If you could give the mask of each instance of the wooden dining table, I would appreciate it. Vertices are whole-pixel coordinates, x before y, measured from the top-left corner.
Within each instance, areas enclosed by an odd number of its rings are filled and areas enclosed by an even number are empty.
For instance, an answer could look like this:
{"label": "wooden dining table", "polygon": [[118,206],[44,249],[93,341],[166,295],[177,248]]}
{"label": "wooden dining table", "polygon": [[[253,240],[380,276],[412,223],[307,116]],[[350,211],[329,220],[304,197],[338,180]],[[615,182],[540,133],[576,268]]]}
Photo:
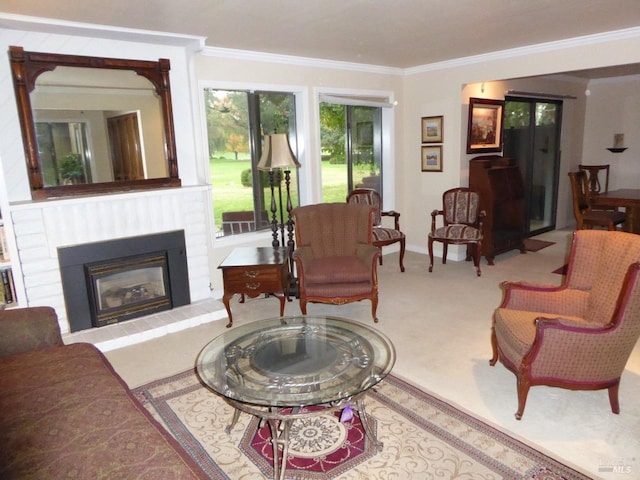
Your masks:
{"label": "wooden dining table", "polygon": [[613,207],[624,207],[627,215],[625,226],[625,230],[632,233],[640,234],[640,189],[625,188],[611,191],[592,196],[591,199],[592,206],[597,207],[602,207],[606,206]]}

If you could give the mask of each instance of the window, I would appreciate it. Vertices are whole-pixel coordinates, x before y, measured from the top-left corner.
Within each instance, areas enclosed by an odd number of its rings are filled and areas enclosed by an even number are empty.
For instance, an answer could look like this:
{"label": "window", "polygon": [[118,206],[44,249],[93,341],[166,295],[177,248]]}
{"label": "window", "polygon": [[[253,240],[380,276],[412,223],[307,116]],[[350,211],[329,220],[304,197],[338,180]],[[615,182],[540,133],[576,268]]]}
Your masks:
{"label": "window", "polygon": [[[204,93],[214,214],[217,237],[232,235],[270,228],[271,198],[268,172],[258,171],[257,166],[262,150],[262,138],[265,133],[287,133],[292,149],[296,156],[295,97],[293,93],[273,92],[255,92],[231,90],[205,89]],[[278,194],[278,185],[284,190],[284,179],[280,172],[275,173],[277,218],[280,223],[284,206]],[[297,171],[291,171],[291,194],[294,207],[298,205],[298,182]]]}

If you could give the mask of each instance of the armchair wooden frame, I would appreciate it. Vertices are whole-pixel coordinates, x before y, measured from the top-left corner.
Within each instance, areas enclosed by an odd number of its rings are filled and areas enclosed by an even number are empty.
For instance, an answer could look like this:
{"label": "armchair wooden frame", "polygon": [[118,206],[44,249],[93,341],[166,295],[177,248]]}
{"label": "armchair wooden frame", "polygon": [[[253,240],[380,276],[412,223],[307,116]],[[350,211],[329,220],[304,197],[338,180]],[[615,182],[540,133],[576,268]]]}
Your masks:
{"label": "armchair wooden frame", "polygon": [[366,205],[342,203],[327,203],[298,207],[292,211],[295,223],[296,247],[293,253],[298,278],[300,308],[303,315],[307,315],[307,303],[322,303],[338,305],[370,299],[373,322],[377,323],[378,287],[377,264],[381,255],[379,248],[372,244],[372,233],[374,213],[373,209]]}
{"label": "armchair wooden frame", "polygon": [[607,389],[612,412],[618,414],[620,410],[618,395],[620,379],[628,359],[640,335],[640,238],[633,234],[598,230],[574,231],[567,275],[560,286],[553,286],[520,282],[504,282],[500,285],[504,295],[501,304],[494,313],[491,332],[492,357],[489,365],[495,365],[498,360],[516,375],[518,405],[515,417],[518,421],[522,418],[530,386],[542,385],[575,390],[594,390]]}
{"label": "armchair wooden frame", "polygon": [[[485,211],[478,211],[480,202],[478,193],[468,188],[461,187],[444,191],[443,196],[443,209],[431,211],[431,230],[428,236],[428,249],[430,261],[428,272],[432,272],[434,263],[433,242],[437,241],[443,244],[442,264],[446,264],[449,244],[462,245],[467,245],[466,260],[474,259],[477,276],[481,276],[480,261],[482,246],[483,221],[486,215]],[[438,216],[443,216],[443,227],[437,228],[436,221]]]}

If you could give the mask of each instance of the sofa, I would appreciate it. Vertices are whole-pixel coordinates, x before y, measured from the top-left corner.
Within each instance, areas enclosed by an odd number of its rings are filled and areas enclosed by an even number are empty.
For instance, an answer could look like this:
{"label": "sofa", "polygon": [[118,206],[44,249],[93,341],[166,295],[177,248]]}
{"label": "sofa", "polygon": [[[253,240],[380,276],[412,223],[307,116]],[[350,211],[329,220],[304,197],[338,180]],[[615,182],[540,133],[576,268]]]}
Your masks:
{"label": "sofa", "polygon": [[85,343],[63,345],[55,310],[47,306],[0,311],[0,446],[0,478],[5,479],[180,479],[205,479],[210,478],[175,440],[134,397],[103,354],[93,345]]}

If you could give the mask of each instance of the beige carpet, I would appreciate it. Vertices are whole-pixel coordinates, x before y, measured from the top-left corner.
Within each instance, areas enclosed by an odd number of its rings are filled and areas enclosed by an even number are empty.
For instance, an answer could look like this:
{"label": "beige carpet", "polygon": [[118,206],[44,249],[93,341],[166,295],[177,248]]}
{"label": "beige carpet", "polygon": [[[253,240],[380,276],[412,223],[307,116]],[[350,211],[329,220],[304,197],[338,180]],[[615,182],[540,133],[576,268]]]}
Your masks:
{"label": "beige carpet", "polygon": [[[316,439],[310,445],[325,450],[315,457],[305,450],[304,456],[296,458],[296,447],[292,451],[286,478],[311,480],[392,478],[399,479],[523,479],[585,480],[589,478],[564,465],[394,376],[390,375],[366,395],[366,409],[375,422],[377,437],[384,445],[382,452],[376,452],[369,442],[360,442],[365,437],[357,419],[342,423],[328,421],[349,432],[340,437],[327,427],[315,429],[310,424],[302,434]],[[229,435],[224,431],[233,416],[233,409],[220,397],[202,386],[192,369],[186,372],[135,389],[134,393],[156,418],[160,420],[212,478],[229,479],[252,478],[273,478],[272,451],[268,426],[252,447],[258,420],[244,412]],[[328,443],[345,445],[335,458],[331,456],[334,451]],[[298,446],[296,432],[301,429],[291,428],[292,447]],[[326,442],[316,440],[324,435]]]}
{"label": "beige carpet", "polygon": [[[433,274],[428,273],[428,255],[408,251],[405,260],[406,272],[400,274],[396,254],[384,255],[384,265],[378,269],[380,281],[379,329],[393,341],[397,350],[397,360],[392,373],[405,378],[516,438],[593,477],[614,480],[640,477],[640,344],[635,347],[621,380],[620,389],[620,415],[611,414],[606,391],[572,391],[547,387],[532,387],[523,418],[520,422],[513,417],[517,407],[516,383],[514,375],[502,366],[489,367],[491,314],[501,300],[500,282],[508,279],[559,284],[563,276],[551,273],[565,262],[570,233],[558,231],[537,238],[556,243],[537,252],[510,252],[497,256],[494,267],[482,262],[482,277],[477,277],[471,263],[450,261],[444,265],[436,258]],[[137,345],[108,352],[107,356],[129,385],[134,387],[190,369],[200,349],[225,329],[226,320],[220,320]],[[277,316],[279,305],[278,299],[260,297],[240,304],[236,296],[231,303],[235,323],[239,325],[256,319]],[[309,305],[309,314],[328,314],[348,318],[371,325],[370,302],[364,301],[343,306]],[[298,302],[294,300],[286,305],[285,314],[300,314]],[[631,475],[621,476],[615,469],[630,469]]]}

